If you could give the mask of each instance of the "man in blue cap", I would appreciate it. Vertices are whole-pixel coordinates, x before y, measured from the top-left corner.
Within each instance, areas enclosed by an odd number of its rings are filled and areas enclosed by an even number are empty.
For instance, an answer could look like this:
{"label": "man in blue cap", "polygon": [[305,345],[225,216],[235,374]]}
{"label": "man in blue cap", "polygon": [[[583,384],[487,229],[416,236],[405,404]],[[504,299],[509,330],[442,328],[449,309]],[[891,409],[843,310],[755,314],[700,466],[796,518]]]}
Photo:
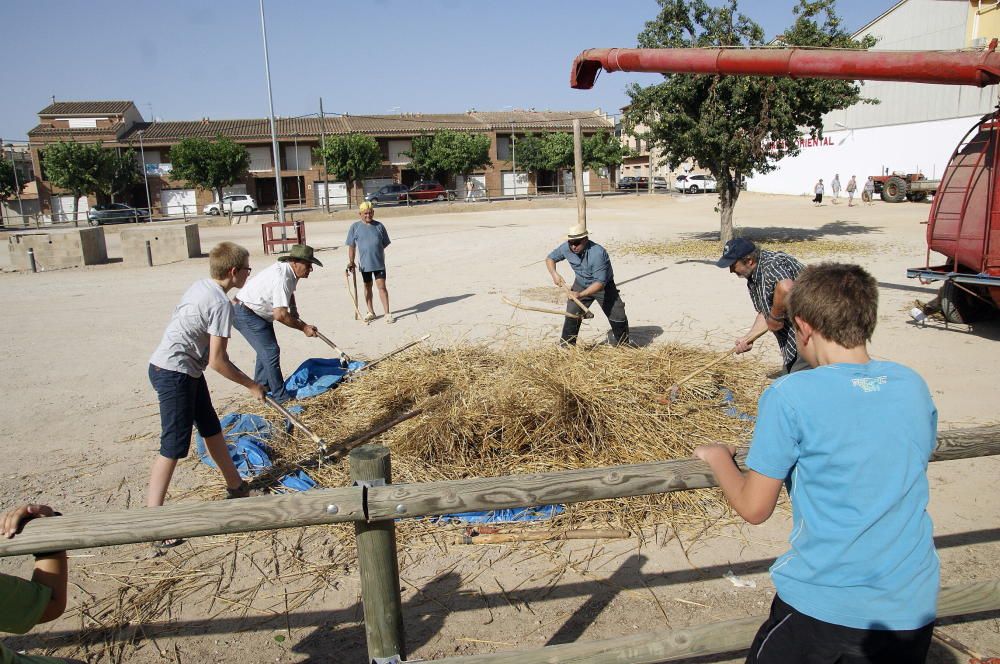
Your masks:
{"label": "man in blue cap", "polygon": [[761,249],[747,238],[735,238],[726,243],[717,265],[746,280],[750,297],[757,314],[753,324],[746,334],[736,340],[736,353],[744,353],[752,348],[752,338],[766,330],[772,331],[777,339],[786,374],[810,368],[808,363],[798,353],[793,325],[787,318],[787,301],[795,280],[803,268],[803,264],[788,254]]}

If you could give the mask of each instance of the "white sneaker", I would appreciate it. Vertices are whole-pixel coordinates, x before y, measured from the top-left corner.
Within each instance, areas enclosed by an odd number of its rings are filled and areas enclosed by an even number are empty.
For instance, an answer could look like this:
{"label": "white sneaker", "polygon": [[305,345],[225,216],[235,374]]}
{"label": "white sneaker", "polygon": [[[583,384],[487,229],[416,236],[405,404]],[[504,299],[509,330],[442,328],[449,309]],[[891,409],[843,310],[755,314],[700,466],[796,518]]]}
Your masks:
{"label": "white sneaker", "polygon": [[385,320],[387,324],[393,324],[395,321],[395,319],[391,313],[386,313],[385,316]]}

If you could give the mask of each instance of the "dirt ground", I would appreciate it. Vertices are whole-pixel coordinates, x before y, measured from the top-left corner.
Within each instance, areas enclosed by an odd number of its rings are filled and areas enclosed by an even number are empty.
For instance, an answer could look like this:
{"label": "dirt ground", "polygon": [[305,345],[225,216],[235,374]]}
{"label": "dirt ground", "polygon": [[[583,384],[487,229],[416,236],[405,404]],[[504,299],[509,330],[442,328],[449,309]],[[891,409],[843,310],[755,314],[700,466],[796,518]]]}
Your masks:
{"label": "dirt ground", "polygon": [[[146,375],[147,362],[178,299],[190,283],[207,275],[206,257],[150,268],[117,263],[34,274],[14,273],[6,255],[0,255],[4,350],[1,358],[0,508],[28,501],[48,503],[66,513],[141,507],[149,466],[158,446],[157,405]],[[685,541],[660,528],[642,542],[462,547],[415,543],[400,557],[408,657],[431,660],[457,655],[522,649],[765,614],[773,593],[766,567],[785,547],[790,517],[781,513],[762,526],[723,526]],[[325,264],[298,288],[299,313],[353,355],[371,358],[427,333],[438,346],[465,340],[519,340],[525,344],[556,343],[561,318],[511,309],[499,299],[550,284],[542,260],[577,218],[573,200],[465,206],[461,203],[422,206],[415,215],[402,210],[378,211],[391,234],[388,280],[396,324],[354,322],[343,275],[348,214],[307,223],[307,237]],[[74,584],[67,616],[24,637],[7,637],[9,647],[103,661],[154,662],[364,662],[365,652],[356,567],[345,568],[307,601],[285,613],[290,587],[270,582],[244,606],[221,607],[195,595],[177,603],[168,620],[147,624],[128,648],[77,650],[80,602],[122,588],[108,573],[126,569],[148,549],[140,545],[73,553]],[[835,258],[861,263],[879,279],[880,323],[871,347],[874,357],[906,363],[924,375],[937,402],[942,427],[963,427],[997,421],[1000,323],[967,326],[915,325],[906,314],[915,298],[929,300],[935,291],[905,277],[905,268],[924,264],[927,204],[813,207],[806,198],[743,194],[736,210],[737,226],[759,232],[861,242],[868,250]],[[743,282],[705,260],[635,256],[620,249],[629,242],[681,240],[718,230],[714,196],[625,196],[587,201],[591,239],[608,247],[637,342],[681,341],[725,351],[754,317]],[[1000,513],[995,486],[1000,458],[989,457],[931,464],[931,505],[945,585],[995,578],[1000,548]],[[944,626],[943,630],[986,654],[1000,655],[1000,619],[992,613]],[[257,225],[202,227],[202,249],[228,239],[250,247],[255,270],[266,266]],[[321,343],[281,328],[284,371],[289,372],[306,358],[330,355]],[[179,465],[172,489],[175,498],[208,478],[189,460]],[[209,371],[216,407],[223,411],[243,390]],[[238,366],[253,368],[251,348],[236,334],[229,350]],[[601,314],[584,327],[584,339],[599,340],[609,331]],[[0,559],[0,572],[28,575],[29,559]],[[776,346],[770,337],[753,352],[776,366]],[[121,256],[117,228],[106,228],[110,256]],[[965,662],[936,645],[932,662]],[[757,587],[738,587],[723,577],[730,570]],[[742,652],[697,661],[742,662]],[[203,549],[224,545],[208,538],[190,544]],[[157,560],[169,571],[180,552]]]}

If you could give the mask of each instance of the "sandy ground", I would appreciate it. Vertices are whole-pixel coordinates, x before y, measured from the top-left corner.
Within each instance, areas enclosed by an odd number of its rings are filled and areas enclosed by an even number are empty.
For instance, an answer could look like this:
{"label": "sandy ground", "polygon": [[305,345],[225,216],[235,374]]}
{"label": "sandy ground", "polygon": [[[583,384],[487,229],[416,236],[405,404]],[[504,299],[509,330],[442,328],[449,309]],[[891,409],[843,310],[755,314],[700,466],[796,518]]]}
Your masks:
{"label": "sandy ground", "polygon": [[[147,470],[157,447],[157,406],[146,376],[147,361],[179,296],[192,281],[207,275],[207,259],[192,259],[151,269],[122,263],[33,274],[12,273],[7,256],[0,256],[5,352],[0,356],[1,428],[0,494],[3,508],[28,500],[48,503],[65,512],[141,506]],[[765,569],[783,549],[789,520],[782,514],[761,527],[727,527],[690,545],[658,532],[639,548],[634,544],[518,548],[427,549],[402,561],[404,611],[410,657],[428,659],[595,639],[765,613],[773,592]],[[421,206],[420,214],[379,211],[394,240],[389,250],[389,286],[397,324],[355,322],[343,279],[347,217],[308,222],[308,239],[328,267],[317,269],[297,292],[301,314],[352,354],[371,358],[426,333],[440,346],[459,340],[517,339],[526,343],[556,343],[561,318],[510,309],[498,297],[550,284],[542,260],[577,217],[572,200],[510,204]],[[1000,370],[1000,325],[914,326],[905,314],[915,298],[929,299],[934,291],[905,278],[905,268],[923,264],[926,204],[812,207],[806,198],[743,194],[735,214],[738,226],[865,242],[872,251],[847,258],[868,267],[881,283],[880,323],[871,348],[874,356],[911,365],[929,381],[944,427],[994,422],[999,404],[994,380]],[[743,282],[705,261],[623,256],[614,248],[632,241],[681,239],[717,229],[714,197],[628,196],[587,201],[591,238],[609,248],[637,341],[683,341],[724,350],[754,318]],[[364,662],[364,632],[358,607],[356,570],[347,570],[334,588],[278,621],[264,610],[204,622],[205,611],[185,608],[176,624],[146,626],[156,645],[142,644],[121,661]],[[945,585],[996,577],[1000,516],[995,487],[1000,459],[988,457],[931,464],[932,508]],[[951,634],[987,653],[1000,654],[1000,620],[990,614],[944,628]],[[7,639],[9,645],[37,652],[56,646],[67,655],[80,619],[63,618],[32,636]],[[271,263],[261,252],[258,226],[201,228],[202,247],[228,239],[249,246],[256,269]],[[279,333],[286,373],[306,358],[330,355],[320,343],[283,328]],[[139,546],[79,553],[74,566],[127,559]],[[217,408],[222,410],[242,389],[208,373]],[[181,493],[203,479],[190,461],[179,465],[172,492]],[[230,348],[235,363],[252,368],[251,348],[237,335]],[[607,323],[600,314],[584,327],[584,338],[596,340],[607,334]],[[1,559],[0,572],[27,575],[31,565],[26,559]],[[738,588],[721,577],[728,570],[756,582],[756,588]],[[753,351],[777,365],[777,348],[770,338]],[[108,228],[109,254],[120,257],[117,230]],[[933,662],[961,661],[936,647]],[[743,661],[739,653],[697,661]],[[563,570],[556,586],[546,573],[554,567]],[[71,606],[84,595],[75,587]]]}

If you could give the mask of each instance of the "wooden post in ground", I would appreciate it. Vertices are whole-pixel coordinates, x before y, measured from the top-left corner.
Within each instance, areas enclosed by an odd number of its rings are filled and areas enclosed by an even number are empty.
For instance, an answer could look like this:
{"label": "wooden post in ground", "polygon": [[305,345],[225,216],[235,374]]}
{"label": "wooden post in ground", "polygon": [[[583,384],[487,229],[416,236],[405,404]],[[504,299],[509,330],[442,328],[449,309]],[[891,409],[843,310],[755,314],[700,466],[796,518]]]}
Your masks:
{"label": "wooden post in ground", "polygon": [[574,176],[578,215],[578,222],[585,230],[587,226],[585,194],[583,180],[583,167],[582,134],[581,124],[579,119],[573,119],[573,126],[574,152]]}
{"label": "wooden post in ground", "polygon": [[[402,616],[401,599],[394,521],[390,519],[372,522],[356,522],[355,527],[369,662],[398,662],[406,659]],[[350,474],[356,485],[364,487],[381,486],[391,483],[390,453],[387,447],[367,445],[352,450],[349,456]]]}

